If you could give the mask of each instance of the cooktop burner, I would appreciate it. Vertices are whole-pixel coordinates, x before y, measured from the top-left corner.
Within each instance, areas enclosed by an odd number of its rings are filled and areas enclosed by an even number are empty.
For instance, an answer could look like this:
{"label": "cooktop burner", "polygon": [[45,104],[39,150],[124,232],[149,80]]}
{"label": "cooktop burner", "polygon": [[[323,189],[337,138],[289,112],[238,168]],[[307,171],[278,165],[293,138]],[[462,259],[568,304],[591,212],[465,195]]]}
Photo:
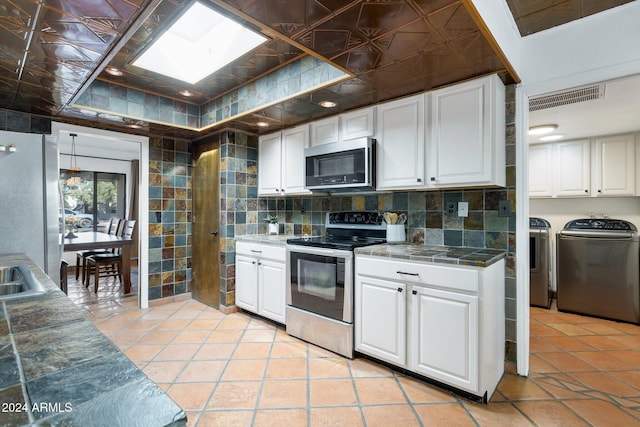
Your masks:
{"label": "cooktop burner", "polygon": [[356,237],[324,236],[326,237],[317,237],[297,239],[288,239],[286,243],[303,246],[322,247],[336,249],[351,250],[358,247],[362,247],[386,242],[385,238],[368,238]]}
{"label": "cooktop burner", "polygon": [[326,236],[318,237],[288,239],[286,243],[295,245],[317,247],[333,249],[350,250],[359,247],[367,246],[386,242],[386,225],[380,212],[333,212],[327,214],[325,223],[326,227]]}

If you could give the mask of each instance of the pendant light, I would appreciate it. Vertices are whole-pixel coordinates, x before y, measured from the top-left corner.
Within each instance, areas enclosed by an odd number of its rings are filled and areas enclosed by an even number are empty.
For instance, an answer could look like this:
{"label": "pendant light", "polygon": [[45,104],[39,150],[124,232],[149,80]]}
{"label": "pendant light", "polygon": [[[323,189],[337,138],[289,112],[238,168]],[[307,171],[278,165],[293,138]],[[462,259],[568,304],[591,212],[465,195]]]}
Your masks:
{"label": "pendant light", "polygon": [[70,186],[74,186],[78,185],[81,181],[80,174],[80,169],[77,165],[76,148],[75,143],[75,139],[78,135],[72,132],[70,135],[72,139],[71,155],[70,166],[68,169],[69,174],[69,178],[67,179],[66,184]]}

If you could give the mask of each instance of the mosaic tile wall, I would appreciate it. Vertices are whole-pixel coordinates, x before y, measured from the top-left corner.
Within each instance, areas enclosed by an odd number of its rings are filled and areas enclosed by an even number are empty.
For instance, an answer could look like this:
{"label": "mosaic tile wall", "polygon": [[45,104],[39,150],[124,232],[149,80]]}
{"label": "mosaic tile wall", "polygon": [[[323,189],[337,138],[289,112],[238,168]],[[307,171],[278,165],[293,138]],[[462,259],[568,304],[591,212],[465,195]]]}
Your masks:
{"label": "mosaic tile wall", "polygon": [[138,120],[142,120],[188,127],[196,129],[200,127],[200,106],[187,103],[121,86],[110,84],[96,79],[82,94],[76,102],[76,106],[84,106],[97,111],[108,112]]}
{"label": "mosaic tile wall", "polygon": [[[506,97],[506,164],[507,188],[497,188],[436,191],[419,191],[384,193],[373,195],[266,198],[257,195],[257,137],[226,131],[221,142],[221,206],[226,206],[221,213],[221,222],[224,230],[221,260],[224,264],[221,268],[221,304],[231,306],[235,300],[235,265],[234,236],[245,234],[266,234],[267,226],[263,219],[267,214],[280,216],[280,233],[323,235],[325,214],[330,211],[347,210],[372,210],[406,212],[408,216],[407,231],[407,240],[416,244],[465,246],[501,249],[508,252],[505,275],[505,295],[507,358],[515,361],[516,322],[515,237],[515,154],[514,111],[515,87],[508,87]],[[469,201],[469,217],[461,218],[447,213],[445,207],[447,202]],[[509,200],[512,212],[509,217],[499,217],[498,203],[502,200]]]}
{"label": "mosaic tile wall", "polygon": [[260,78],[203,105],[196,105],[96,80],[83,92],[76,102],[76,106],[89,108],[93,110],[133,119],[179,126],[200,130],[233,117],[271,105],[300,93],[307,92],[349,76],[342,71],[312,56],[306,56],[279,69],[275,72]]}
{"label": "mosaic tile wall", "polygon": [[149,283],[149,300],[177,295],[190,291],[191,275],[191,223],[192,203],[190,142],[167,138],[151,137],[149,156],[149,246],[148,261]]}
{"label": "mosaic tile wall", "polygon": [[51,119],[43,117],[6,110],[0,108],[0,130],[26,133],[51,134]]}
{"label": "mosaic tile wall", "polygon": [[277,70],[276,72],[260,78],[211,102],[202,105],[202,113],[201,126],[205,127],[241,114],[270,105],[299,93],[307,92],[331,82],[349,76],[342,71],[312,56],[306,56]]}

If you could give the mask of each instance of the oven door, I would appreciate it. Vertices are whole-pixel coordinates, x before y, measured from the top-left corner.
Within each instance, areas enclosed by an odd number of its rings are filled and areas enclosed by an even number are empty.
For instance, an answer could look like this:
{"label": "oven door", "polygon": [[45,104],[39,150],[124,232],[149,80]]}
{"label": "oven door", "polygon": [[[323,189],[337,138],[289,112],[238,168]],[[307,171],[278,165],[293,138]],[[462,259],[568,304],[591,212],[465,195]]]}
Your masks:
{"label": "oven door", "polygon": [[353,323],[353,253],[349,251],[336,250],[302,246],[288,245],[288,252],[287,275],[288,279],[287,290],[287,304],[293,307],[343,322]]}

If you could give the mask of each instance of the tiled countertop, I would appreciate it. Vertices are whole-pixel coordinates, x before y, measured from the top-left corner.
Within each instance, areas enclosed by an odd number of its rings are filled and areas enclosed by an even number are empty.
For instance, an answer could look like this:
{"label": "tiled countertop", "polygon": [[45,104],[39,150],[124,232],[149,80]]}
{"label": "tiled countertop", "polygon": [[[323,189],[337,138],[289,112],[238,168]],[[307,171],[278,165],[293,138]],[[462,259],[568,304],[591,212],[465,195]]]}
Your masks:
{"label": "tiled countertop", "polygon": [[2,425],[28,425],[36,423],[47,425],[99,425],[122,426],[143,425],[147,426],[186,425],[186,416],[182,409],[155,384],[85,317],[83,313],[67,297],[30,259],[23,255],[0,255],[0,266],[26,264],[47,290],[43,294],[12,299],[0,300],[0,402],[11,406],[3,406],[0,415]]}
{"label": "tiled countertop", "polygon": [[375,245],[355,249],[355,254],[403,259],[407,260],[423,261],[439,263],[463,265],[479,267],[486,267],[498,261],[506,256],[506,252],[501,250],[461,247],[435,246],[430,246],[417,244],[397,243],[389,243],[385,244]]}
{"label": "tiled countertop", "polygon": [[257,234],[253,235],[241,235],[235,236],[235,241],[240,241],[256,243],[267,244],[279,246],[286,246],[286,239],[297,238],[303,238],[303,235],[295,235],[291,234],[279,235]]}

